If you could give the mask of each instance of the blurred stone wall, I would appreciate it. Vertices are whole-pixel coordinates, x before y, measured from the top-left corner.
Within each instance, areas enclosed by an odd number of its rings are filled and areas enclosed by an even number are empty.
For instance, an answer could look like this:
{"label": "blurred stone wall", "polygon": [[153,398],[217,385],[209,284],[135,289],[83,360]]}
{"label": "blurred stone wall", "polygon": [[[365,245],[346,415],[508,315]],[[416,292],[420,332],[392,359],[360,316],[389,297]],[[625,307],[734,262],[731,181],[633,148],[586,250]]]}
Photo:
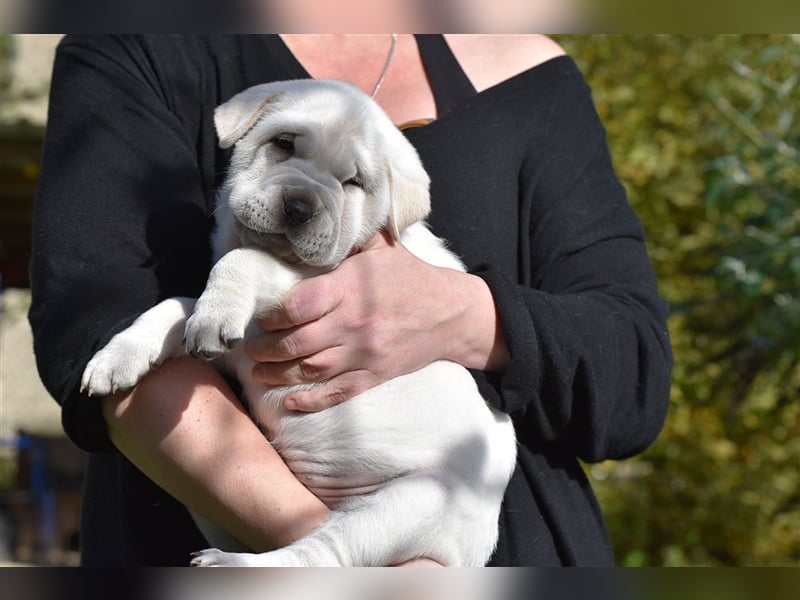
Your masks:
{"label": "blurred stone wall", "polygon": [[58,406],[45,390],[37,374],[32,347],[32,338],[26,316],[30,300],[29,291],[21,289],[6,289],[2,295],[2,312],[0,316],[0,437],[7,438],[12,437],[19,429],[31,433],[60,435],[62,431]]}

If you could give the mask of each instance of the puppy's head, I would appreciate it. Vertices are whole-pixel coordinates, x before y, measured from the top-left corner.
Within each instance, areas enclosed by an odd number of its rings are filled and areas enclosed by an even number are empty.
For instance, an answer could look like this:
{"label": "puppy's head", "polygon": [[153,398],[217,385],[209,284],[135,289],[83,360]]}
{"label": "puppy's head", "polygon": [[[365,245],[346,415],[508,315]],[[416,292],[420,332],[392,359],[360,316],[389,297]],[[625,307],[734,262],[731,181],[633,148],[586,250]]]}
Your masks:
{"label": "puppy's head", "polygon": [[231,222],[242,244],[259,245],[289,261],[334,267],[381,228],[388,228],[396,237],[403,228],[426,217],[430,209],[429,180],[413,147],[372,99],[351,84],[329,80],[297,80],[259,85],[241,92],[215,110],[215,123],[221,148],[234,147],[228,177],[221,191],[219,211],[230,211],[220,222]]}

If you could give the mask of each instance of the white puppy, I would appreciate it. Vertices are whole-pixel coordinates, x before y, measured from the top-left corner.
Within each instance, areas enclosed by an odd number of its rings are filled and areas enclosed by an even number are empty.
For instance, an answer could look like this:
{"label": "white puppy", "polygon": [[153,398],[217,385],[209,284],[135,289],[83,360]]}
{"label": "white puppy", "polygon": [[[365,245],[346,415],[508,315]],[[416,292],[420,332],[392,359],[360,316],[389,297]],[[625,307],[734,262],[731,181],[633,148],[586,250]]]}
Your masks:
{"label": "white puppy", "polygon": [[[102,395],[133,387],[155,364],[187,353],[211,360],[239,378],[251,415],[298,479],[332,509],[331,516],[310,535],[286,547],[263,554],[230,553],[214,549],[197,553],[193,565],[359,566],[386,565],[425,556],[450,566],[485,565],[496,545],[499,508],[516,459],[516,444],[511,419],[486,405],[466,368],[444,360],[383,384],[325,411],[307,414],[289,412],[281,405],[289,387],[268,387],[255,383],[250,375],[253,364],[239,345],[252,321],[279,305],[284,294],[302,278],[331,270],[382,228],[387,228],[416,256],[438,266],[464,270],[462,263],[422,223],[430,209],[429,180],[413,147],[375,103],[352,85],[336,81],[302,80],[266,84],[247,89],[216,109],[215,122],[222,148],[234,146],[228,177],[218,194],[217,227],[213,242],[216,261],[200,299],[172,298],[158,304],[113,338],[88,364],[82,382],[89,394]],[[198,520],[211,544],[224,545],[224,538]]]}

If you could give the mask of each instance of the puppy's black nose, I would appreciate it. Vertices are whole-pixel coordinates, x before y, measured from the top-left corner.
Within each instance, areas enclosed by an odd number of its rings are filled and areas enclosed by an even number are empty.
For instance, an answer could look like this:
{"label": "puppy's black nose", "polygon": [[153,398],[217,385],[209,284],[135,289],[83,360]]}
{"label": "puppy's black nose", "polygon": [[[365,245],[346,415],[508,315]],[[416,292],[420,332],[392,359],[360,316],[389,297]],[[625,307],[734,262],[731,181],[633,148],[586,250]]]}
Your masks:
{"label": "puppy's black nose", "polygon": [[299,194],[289,194],[284,198],[283,213],[289,226],[295,227],[309,222],[314,215],[316,210],[316,203],[315,199]]}

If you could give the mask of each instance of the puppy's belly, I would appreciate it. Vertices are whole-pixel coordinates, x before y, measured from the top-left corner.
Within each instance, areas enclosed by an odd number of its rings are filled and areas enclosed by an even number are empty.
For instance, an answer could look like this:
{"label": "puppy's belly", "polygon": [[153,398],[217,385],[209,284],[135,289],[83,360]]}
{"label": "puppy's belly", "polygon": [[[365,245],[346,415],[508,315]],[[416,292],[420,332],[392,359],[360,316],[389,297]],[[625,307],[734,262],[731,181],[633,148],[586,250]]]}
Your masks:
{"label": "puppy's belly", "polygon": [[291,469],[300,482],[331,509],[341,509],[351,500],[373,493],[383,485],[384,481],[378,481],[360,480],[353,474],[336,473],[331,476],[322,474],[313,470],[309,471],[301,471],[299,466],[289,464]]}
{"label": "puppy's belly", "polygon": [[513,445],[513,435],[507,420],[501,419],[487,407],[468,372],[454,363],[438,362],[417,372],[394,379],[341,404],[317,413],[291,413],[282,408],[284,391],[251,385],[246,391],[251,407],[251,412],[287,465],[306,487],[331,507],[340,506],[348,500],[373,492],[387,481],[413,473],[425,472],[454,475],[464,480],[479,481],[493,473],[497,458],[498,439],[505,438]]}

